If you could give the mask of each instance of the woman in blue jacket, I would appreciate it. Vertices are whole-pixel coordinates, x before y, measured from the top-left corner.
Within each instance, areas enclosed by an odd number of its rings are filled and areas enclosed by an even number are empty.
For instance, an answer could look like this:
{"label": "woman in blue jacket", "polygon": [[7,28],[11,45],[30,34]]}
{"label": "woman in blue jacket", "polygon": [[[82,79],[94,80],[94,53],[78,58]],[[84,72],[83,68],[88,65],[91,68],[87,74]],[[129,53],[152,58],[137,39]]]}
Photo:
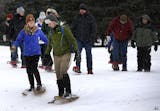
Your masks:
{"label": "woman in blue jacket", "polygon": [[20,32],[12,48],[13,50],[16,47],[23,41],[24,46],[24,50],[23,54],[26,58],[26,70],[27,72],[30,85],[30,89],[29,87],[28,91],[32,91],[34,88],[34,75],[37,82],[37,86],[36,91],[40,91],[42,89],[42,85],[40,75],[38,69],[37,70],[38,65],[39,57],[41,54],[40,46],[39,43],[39,39],[41,39],[46,44],[48,44],[48,40],[47,38],[41,30],[37,28],[37,26],[35,24],[35,19],[33,15],[32,14],[28,14],[26,17],[26,24],[22,30]]}

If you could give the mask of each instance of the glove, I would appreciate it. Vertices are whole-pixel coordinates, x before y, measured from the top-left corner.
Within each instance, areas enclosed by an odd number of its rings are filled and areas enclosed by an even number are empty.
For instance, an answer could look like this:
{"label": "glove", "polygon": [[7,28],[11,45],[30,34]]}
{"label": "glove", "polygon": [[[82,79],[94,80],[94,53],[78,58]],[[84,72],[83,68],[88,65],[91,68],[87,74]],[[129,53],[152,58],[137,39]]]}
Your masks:
{"label": "glove", "polygon": [[156,43],[154,46],[154,50],[157,51],[158,49],[158,45]]}
{"label": "glove", "polygon": [[16,50],[16,46],[12,45],[10,48],[11,53],[12,52],[15,52]]}
{"label": "glove", "polygon": [[3,42],[6,42],[7,40],[6,35],[3,35]]}
{"label": "glove", "polygon": [[135,45],[135,41],[132,40],[131,43],[131,47],[133,48],[137,47]]}
{"label": "glove", "polygon": [[111,51],[109,47],[108,49],[108,53],[111,53]]}
{"label": "glove", "polygon": [[79,62],[81,62],[81,56],[79,51],[75,51],[75,54],[74,61]]}

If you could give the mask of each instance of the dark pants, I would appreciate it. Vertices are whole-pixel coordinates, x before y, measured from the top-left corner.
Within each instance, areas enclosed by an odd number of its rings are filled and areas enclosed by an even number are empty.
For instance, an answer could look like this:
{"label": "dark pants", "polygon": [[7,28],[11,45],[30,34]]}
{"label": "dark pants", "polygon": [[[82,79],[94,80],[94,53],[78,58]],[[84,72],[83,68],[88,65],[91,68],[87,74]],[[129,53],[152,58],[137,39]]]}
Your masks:
{"label": "dark pants", "polygon": [[138,69],[150,70],[151,64],[151,54],[150,56],[151,50],[151,46],[146,46],[148,47],[137,47],[137,57]]}
{"label": "dark pants", "polygon": [[45,56],[46,44],[40,44],[41,52],[41,56],[42,66],[44,66],[45,58]]}
{"label": "dark pants", "polygon": [[37,68],[38,67],[39,55],[34,55],[36,56],[26,56],[26,69],[28,76],[29,82],[32,88],[33,86],[34,88],[34,76],[35,76],[37,83],[37,85],[41,85],[41,80],[39,72]]}
{"label": "dark pants", "polygon": [[[92,47],[92,42],[84,42],[77,40],[78,46],[78,48],[81,54],[83,48],[85,48],[86,53],[87,67],[88,70],[92,70],[92,51],[91,53]],[[76,62],[76,66],[80,67],[81,63],[80,62]]]}
{"label": "dark pants", "polygon": [[52,66],[53,65],[53,61],[51,55],[49,54],[50,55],[45,55],[43,61],[43,65],[46,66]]}

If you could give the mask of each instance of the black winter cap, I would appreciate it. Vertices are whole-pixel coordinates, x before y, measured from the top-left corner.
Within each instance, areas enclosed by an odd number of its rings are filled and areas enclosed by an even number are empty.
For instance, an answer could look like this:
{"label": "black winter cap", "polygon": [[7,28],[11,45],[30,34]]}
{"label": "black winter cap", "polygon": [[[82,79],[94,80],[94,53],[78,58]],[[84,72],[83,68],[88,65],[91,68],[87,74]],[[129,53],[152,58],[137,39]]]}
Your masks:
{"label": "black winter cap", "polygon": [[83,3],[81,3],[79,7],[79,9],[81,9],[88,10],[87,5]]}

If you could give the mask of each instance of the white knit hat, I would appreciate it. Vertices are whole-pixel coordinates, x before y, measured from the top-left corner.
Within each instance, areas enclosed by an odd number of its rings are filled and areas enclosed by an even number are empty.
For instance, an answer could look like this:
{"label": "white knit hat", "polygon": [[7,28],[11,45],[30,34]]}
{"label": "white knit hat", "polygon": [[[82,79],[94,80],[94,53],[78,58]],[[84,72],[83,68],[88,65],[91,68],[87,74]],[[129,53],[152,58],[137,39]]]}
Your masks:
{"label": "white knit hat", "polygon": [[39,17],[39,19],[45,19],[46,17],[45,12],[40,12]]}
{"label": "white knit hat", "polygon": [[16,10],[16,11],[18,14],[26,12],[25,11],[25,9],[21,6],[22,7],[18,7]]}
{"label": "white knit hat", "polygon": [[59,17],[59,16],[58,12],[54,9],[48,8],[46,12],[46,14],[47,16],[49,12],[53,14],[57,17]]}

